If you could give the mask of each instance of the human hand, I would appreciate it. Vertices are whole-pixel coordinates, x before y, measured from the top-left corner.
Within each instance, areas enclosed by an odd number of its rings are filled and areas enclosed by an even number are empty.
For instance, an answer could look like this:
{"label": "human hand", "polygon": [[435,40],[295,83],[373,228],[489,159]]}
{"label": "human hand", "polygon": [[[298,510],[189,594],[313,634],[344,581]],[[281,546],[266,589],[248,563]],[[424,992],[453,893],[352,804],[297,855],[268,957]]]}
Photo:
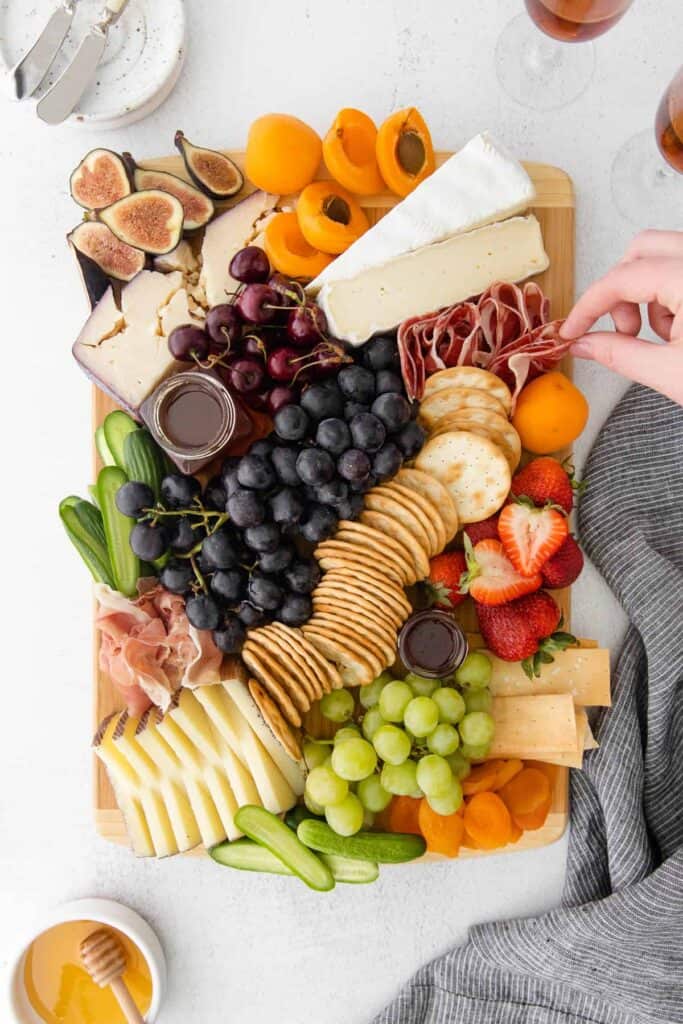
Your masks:
{"label": "human hand", "polygon": [[[656,231],[647,231],[636,237],[623,258],[608,274],[591,286],[577,303],[561,328],[560,334],[566,339],[577,338],[570,353],[581,358],[593,360],[633,380],[656,390],[683,406],[683,233]],[[665,343],[661,346],[637,337],[643,323],[640,307],[647,303],[650,326]],[[599,318],[609,312],[616,331],[587,333]]]}

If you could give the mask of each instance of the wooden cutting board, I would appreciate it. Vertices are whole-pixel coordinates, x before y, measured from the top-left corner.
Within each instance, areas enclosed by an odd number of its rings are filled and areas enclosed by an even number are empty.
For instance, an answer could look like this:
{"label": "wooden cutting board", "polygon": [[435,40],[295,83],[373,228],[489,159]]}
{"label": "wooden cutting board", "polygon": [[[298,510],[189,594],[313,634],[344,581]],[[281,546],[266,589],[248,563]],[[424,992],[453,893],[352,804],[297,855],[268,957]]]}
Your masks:
{"label": "wooden cutting board", "polygon": [[[560,169],[547,164],[524,163],[536,186],[537,197],[532,209],[540,222],[551,267],[537,279],[551,303],[552,318],[566,317],[574,301],[575,226],[575,206],[573,185],[568,175]],[[94,810],[96,827],[99,834],[112,842],[127,844],[125,827],[104,767],[94,755]],[[544,827],[536,831],[526,832],[517,843],[506,849],[511,852],[545,846],[559,839],[564,832],[568,821],[568,770],[560,769],[557,774],[552,807]],[[99,672],[97,664],[98,638],[96,633],[94,640],[94,714],[93,734],[103,718],[123,706],[119,695],[108,679]],[[371,223],[375,223],[398,201],[396,196],[387,193],[361,200]],[[143,167],[171,172],[188,180],[181,156],[169,156],[142,162]],[[98,389],[93,388],[93,431],[116,405]],[[461,617],[468,632],[476,632],[473,608],[466,606]],[[565,625],[569,625],[569,593],[563,591],[559,597],[565,616]],[[240,167],[244,167],[244,153],[226,151]],[[487,856],[487,852],[462,849],[460,857]],[[93,472],[95,477],[100,467],[97,454],[93,447]],[[451,154],[439,153],[436,164],[442,164]],[[239,198],[254,190],[248,186]],[[563,368],[566,372],[571,370],[567,360]],[[203,853],[201,846],[196,852]]]}

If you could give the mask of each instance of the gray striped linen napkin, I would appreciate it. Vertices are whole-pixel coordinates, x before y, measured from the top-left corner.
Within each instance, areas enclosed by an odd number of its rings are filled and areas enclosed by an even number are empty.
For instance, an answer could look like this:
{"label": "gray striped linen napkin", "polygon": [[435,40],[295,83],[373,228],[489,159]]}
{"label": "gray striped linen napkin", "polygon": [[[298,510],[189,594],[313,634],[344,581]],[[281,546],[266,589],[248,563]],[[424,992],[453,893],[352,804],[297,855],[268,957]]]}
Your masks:
{"label": "gray striped linen napkin", "polygon": [[580,532],[584,547],[626,610],[631,623],[618,663],[613,684],[613,706],[600,714],[596,729],[601,748],[587,753],[584,772],[573,771],[571,781],[572,819],[566,883],[561,908],[538,918],[475,926],[464,944],[424,967],[376,1019],[374,1024],[501,1024],[583,1022],[598,1024],[683,1023],[683,408],[637,385],[626,393],[599,436],[585,469],[589,487],[581,503]]}

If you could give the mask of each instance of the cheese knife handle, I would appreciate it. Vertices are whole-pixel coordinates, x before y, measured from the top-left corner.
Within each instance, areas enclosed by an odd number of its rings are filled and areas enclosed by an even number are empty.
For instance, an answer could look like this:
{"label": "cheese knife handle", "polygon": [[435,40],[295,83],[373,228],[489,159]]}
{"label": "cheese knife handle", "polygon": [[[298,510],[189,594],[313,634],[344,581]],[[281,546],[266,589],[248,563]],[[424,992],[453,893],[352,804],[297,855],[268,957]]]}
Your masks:
{"label": "cheese knife handle", "polygon": [[127,4],[129,0],[107,0],[105,7],[108,14],[118,17],[122,13],[124,8]]}

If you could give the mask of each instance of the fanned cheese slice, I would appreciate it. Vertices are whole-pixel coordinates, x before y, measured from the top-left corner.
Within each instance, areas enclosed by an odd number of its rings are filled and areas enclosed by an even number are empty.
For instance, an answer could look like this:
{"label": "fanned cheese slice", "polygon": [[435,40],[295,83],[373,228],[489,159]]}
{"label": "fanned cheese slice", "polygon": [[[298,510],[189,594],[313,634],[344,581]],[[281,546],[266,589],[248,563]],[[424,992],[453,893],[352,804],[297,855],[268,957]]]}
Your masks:
{"label": "fanned cheese slice", "polygon": [[573,698],[568,694],[538,695],[516,697],[494,697],[492,704],[492,713],[495,723],[495,735],[489,751],[489,757],[514,757],[544,760],[546,753],[577,754],[577,726]]}
{"label": "fanned cheese slice", "polygon": [[610,685],[610,663],[608,650],[597,648],[571,648],[553,654],[554,662],[543,666],[540,677],[528,678],[520,663],[503,661],[487,651],[493,667],[490,688],[493,696],[520,696],[538,694],[552,694],[569,693],[577,706],[611,706]]}

